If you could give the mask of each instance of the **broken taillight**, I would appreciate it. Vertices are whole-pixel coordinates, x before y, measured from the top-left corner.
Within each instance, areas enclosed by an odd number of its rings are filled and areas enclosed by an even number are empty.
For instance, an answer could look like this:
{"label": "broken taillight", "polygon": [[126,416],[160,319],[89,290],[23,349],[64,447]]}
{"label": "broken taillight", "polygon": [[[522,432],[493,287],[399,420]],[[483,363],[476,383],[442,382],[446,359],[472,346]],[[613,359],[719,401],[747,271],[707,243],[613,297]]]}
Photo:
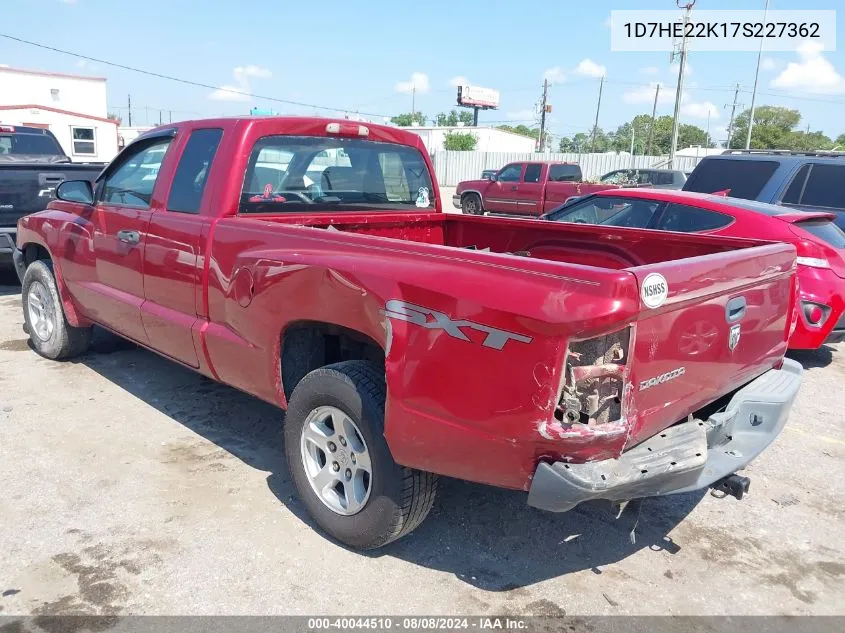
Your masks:
{"label": "broken taillight", "polygon": [[564,385],[555,415],[559,422],[565,425],[584,425],[588,427],[618,422],[624,418],[623,396],[631,335],[631,326],[613,333],[590,339],[570,342],[566,358]]}

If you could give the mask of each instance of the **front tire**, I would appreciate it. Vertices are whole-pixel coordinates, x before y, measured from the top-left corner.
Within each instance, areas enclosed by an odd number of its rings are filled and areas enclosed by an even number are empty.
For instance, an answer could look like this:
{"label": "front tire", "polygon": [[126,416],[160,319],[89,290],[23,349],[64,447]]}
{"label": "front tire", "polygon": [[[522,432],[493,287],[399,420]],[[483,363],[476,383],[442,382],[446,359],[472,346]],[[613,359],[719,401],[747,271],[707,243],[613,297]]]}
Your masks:
{"label": "front tire", "polygon": [[54,275],[52,261],[38,260],[28,266],[22,283],[22,302],[26,332],[29,333],[32,346],[38,354],[53,360],[61,360],[82,354],[87,350],[91,339],[92,327],[79,328],[71,326],[65,318]]}
{"label": "front tire", "polygon": [[345,361],[311,371],[299,382],[291,397],[285,421],[285,451],[291,477],[308,512],[321,529],[336,539],[356,549],[374,549],[385,545],[409,533],[421,523],[432,507],[436,493],[437,475],[402,467],[393,460],[384,437],[384,406],[386,391],[383,367],[367,361]]}
{"label": "front tire", "polygon": [[480,215],[484,213],[483,208],[482,201],[479,195],[474,193],[470,193],[463,196],[461,200],[462,213],[468,215]]}

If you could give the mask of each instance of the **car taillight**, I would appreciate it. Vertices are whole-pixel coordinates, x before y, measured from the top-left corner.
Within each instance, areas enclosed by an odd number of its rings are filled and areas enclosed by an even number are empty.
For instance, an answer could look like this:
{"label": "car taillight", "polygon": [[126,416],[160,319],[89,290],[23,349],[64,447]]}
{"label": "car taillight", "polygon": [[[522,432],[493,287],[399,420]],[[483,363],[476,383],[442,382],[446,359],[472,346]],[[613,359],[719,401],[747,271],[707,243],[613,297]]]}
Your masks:
{"label": "car taillight", "polygon": [[822,248],[817,244],[806,240],[802,240],[796,244],[797,253],[796,264],[814,268],[826,269],[830,268],[830,264]]}
{"label": "car taillight", "polygon": [[802,310],[807,323],[812,326],[822,326],[830,312],[830,307],[818,304],[812,302],[802,301]]}

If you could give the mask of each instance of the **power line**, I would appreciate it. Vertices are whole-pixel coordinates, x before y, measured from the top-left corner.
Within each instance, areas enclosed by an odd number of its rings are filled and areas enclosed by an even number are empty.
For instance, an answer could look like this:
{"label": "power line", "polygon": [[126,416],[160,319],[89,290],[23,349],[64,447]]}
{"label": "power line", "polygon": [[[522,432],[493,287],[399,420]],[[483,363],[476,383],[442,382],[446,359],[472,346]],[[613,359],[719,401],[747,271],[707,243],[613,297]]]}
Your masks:
{"label": "power line", "polygon": [[[266,96],[212,85],[145,70],[76,53],[27,40],[6,34],[0,32],[0,37],[39,48],[114,67],[154,77],[188,85],[250,97],[267,101],[308,108],[338,112],[345,112],[349,108],[341,108],[318,105]],[[365,112],[359,112],[358,114],[375,117],[384,117],[388,115]]]}

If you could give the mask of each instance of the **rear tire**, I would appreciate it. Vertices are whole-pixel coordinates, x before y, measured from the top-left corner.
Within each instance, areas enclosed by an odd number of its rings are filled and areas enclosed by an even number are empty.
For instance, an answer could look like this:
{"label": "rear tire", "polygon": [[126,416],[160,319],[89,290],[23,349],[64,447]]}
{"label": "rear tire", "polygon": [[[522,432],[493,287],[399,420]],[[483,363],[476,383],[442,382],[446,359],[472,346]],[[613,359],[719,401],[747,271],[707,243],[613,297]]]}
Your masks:
{"label": "rear tire", "polygon": [[484,213],[482,201],[479,195],[474,193],[469,193],[462,196],[461,203],[462,213],[468,215],[480,215]]}
{"label": "rear tire", "polygon": [[[297,385],[290,400],[285,422],[285,452],[291,477],[308,512],[321,529],[336,539],[356,549],[374,549],[385,545],[409,533],[423,521],[433,505],[437,484],[437,475],[403,467],[393,460],[384,437],[384,406],[386,391],[383,367],[367,361],[346,361],[317,369],[306,375]],[[354,482],[359,482],[357,498],[352,499]],[[364,463],[369,466],[369,474],[364,476]]]}
{"label": "rear tire", "polygon": [[84,353],[88,349],[91,339],[92,327],[79,328],[71,326],[65,318],[54,275],[52,262],[45,260],[38,260],[27,266],[22,285],[22,304],[25,324],[24,329],[29,334],[31,343],[36,352],[45,357],[54,360],[67,359]]}

